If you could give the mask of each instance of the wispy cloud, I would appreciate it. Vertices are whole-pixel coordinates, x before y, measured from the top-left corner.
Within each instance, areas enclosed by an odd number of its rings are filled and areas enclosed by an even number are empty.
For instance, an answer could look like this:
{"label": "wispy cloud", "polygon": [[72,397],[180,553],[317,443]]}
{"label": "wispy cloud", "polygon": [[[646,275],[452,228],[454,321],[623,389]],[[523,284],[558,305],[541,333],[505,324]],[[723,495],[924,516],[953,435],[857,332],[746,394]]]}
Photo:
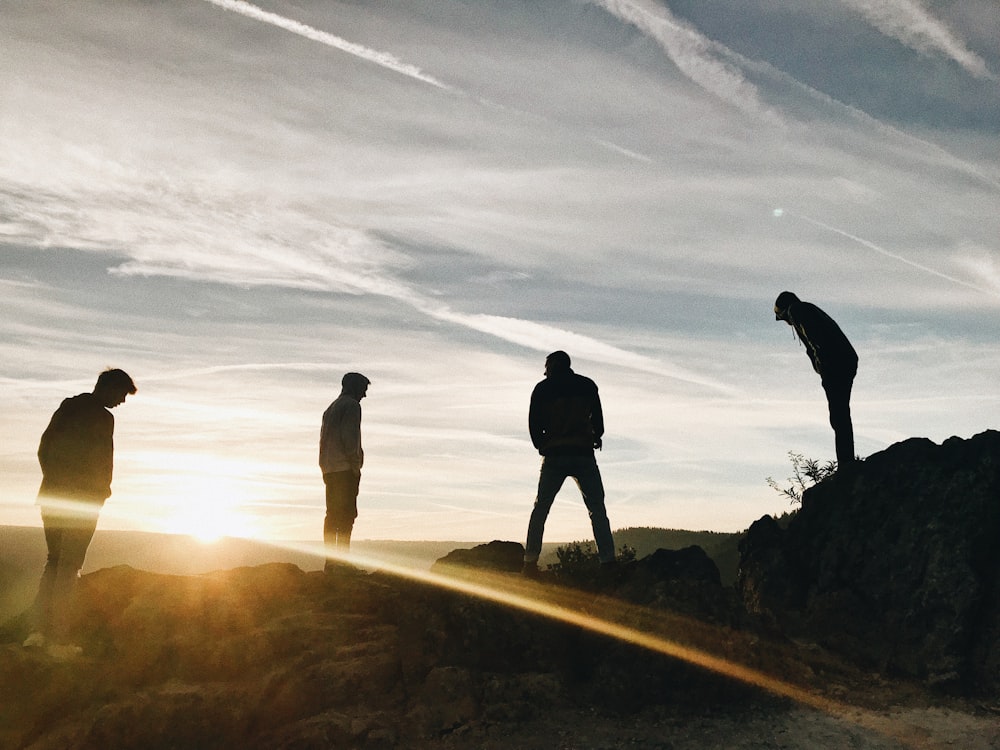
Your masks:
{"label": "wispy cloud", "polygon": [[676,18],[666,6],[654,5],[644,0],[592,0],[616,17],[632,25],[656,41],[684,75],[706,91],[747,113],[780,124],[780,117],[761,102],[756,87],[745,79],[741,72],[719,59],[714,51],[717,44],[692,27]]}
{"label": "wispy cloud", "polygon": [[963,279],[950,275],[928,266],[914,261],[880,246],[875,243],[805,215],[783,211],[784,215],[794,216],[813,225],[844,237],[884,256],[900,262],[916,269],[958,285],[963,286],[993,297],[1000,297],[1000,290],[993,288],[986,288]]}
{"label": "wispy cloud", "polygon": [[467,327],[534,350],[548,352],[558,349],[571,349],[578,358],[614,365],[685,382],[728,395],[733,395],[737,392],[734,387],[679,367],[666,365],[656,359],[625,350],[590,337],[555,327],[527,320],[493,315],[459,313],[444,307],[422,307],[432,317]]}
{"label": "wispy cloud", "polygon": [[976,78],[996,79],[982,58],[970,50],[945,23],[935,17],[916,0],[842,0],[845,4],[860,12],[870,23],[882,33],[901,42],[916,51],[926,55],[937,53],[942,54],[953,60]]}
{"label": "wispy cloud", "polygon": [[452,87],[421,71],[419,67],[402,62],[392,54],[372,49],[283,16],[267,11],[243,0],[205,0],[219,7],[262,22],[267,23],[355,56],[416,80],[447,90]]}
{"label": "wispy cloud", "polygon": [[[265,268],[255,279],[244,275],[238,279],[231,278],[226,270],[231,263],[224,261],[218,269],[213,268],[211,255],[203,255],[197,272],[172,266],[129,262],[115,269],[116,273],[130,275],[182,275],[194,279],[218,281],[225,283],[283,285],[341,292],[347,287],[364,294],[386,297],[408,305],[432,319],[480,332],[540,352],[549,352],[560,348],[571,349],[579,358],[622,367],[681,381],[732,396],[736,390],[731,386],[682,368],[667,365],[653,358],[631,352],[579,333],[519,318],[460,312],[427,297],[415,289],[388,277],[377,274],[355,274],[346,268],[330,267],[326,272],[320,267],[313,268],[308,281],[287,276],[278,268],[276,274],[268,274]],[[314,369],[324,365],[304,363],[295,367]],[[275,256],[295,255],[289,247],[282,252],[275,252]]]}

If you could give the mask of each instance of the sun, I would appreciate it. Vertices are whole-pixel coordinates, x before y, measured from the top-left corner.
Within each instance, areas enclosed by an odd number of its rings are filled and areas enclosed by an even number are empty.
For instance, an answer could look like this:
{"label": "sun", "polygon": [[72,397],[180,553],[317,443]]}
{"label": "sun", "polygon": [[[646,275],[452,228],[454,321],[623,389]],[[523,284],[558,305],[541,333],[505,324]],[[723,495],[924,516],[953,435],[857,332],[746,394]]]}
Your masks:
{"label": "sun", "polygon": [[225,537],[252,537],[252,521],[242,509],[246,500],[242,495],[241,489],[234,483],[224,479],[200,477],[197,481],[190,483],[178,493],[176,502],[166,521],[169,533],[186,535],[206,544],[215,543]]}

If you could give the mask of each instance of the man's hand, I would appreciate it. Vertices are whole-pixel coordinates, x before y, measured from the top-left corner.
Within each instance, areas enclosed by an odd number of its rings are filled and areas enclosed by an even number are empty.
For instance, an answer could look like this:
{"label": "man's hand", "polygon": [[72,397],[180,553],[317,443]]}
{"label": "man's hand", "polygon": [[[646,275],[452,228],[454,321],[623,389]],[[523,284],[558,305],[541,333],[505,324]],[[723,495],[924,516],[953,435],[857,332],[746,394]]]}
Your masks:
{"label": "man's hand", "polygon": [[602,439],[597,437],[594,441],[594,449],[600,451],[602,448]]}

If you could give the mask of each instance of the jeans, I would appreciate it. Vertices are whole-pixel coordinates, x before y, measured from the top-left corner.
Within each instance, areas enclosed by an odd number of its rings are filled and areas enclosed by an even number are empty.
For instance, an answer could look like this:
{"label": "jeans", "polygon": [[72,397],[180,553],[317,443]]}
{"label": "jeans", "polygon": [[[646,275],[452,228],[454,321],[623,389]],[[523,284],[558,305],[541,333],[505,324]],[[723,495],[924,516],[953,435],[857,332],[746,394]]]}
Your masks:
{"label": "jeans", "polygon": [[47,635],[65,636],[66,617],[80,570],[83,566],[87,550],[95,532],[98,519],[97,508],[93,511],[66,511],[43,508],[42,513],[43,528],[47,547],[47,559],[36,597],[34,607],[37,628]]}
{"label": "jeans", "polygon": [[823,378],[822,384],[827,397],[829,413],[829,420],[835,434],[835,445],[838,467],[845,467],[851,465],[855,459],[854,439],[850,405],[850,400],[854,377],[854,373],[846,373],[842,375],[831,376]]}
{"label": "jeans", "polygon": [[524,560],[530,563],[537,562],[541,549],[545,522],[555,498],[567,477],[572,477],[579,488],[588,511],[601,563],[615,560],[615,551],[613,538],[605,507],[605,493],[598,465],[593,455],[545,456],[542,462],[536,498],[530,518]]}
{"label": "jeans", "polygon": [[348,552],[354,522],[357,516],[357,497],[359,492],[360,474],[350,471],[325,473],[323,476],[326,487],[326,514],[324,524],[324,542],[328,548],[335,548],[341,552]]}

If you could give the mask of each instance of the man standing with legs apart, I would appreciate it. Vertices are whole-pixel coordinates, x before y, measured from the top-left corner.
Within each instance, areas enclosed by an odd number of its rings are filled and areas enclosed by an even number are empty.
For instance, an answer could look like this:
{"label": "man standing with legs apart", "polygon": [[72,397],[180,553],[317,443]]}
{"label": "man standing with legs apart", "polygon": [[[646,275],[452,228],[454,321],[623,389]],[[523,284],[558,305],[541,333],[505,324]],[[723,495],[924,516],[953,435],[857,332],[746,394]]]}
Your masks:
{"label": "man standing with legs apart", "polygon": [[533,445],[543,457],[536,498],[529,522],[523,571],[528,577],[537,574],[537,562],[540,555],[545,521],[555,498],[567,477],[572,477],[578,485],[589,513],[601,564],[608,565],[615,561],[614,543],[605,507],[605,493],[594,451],[601,448],[604,429],[603,414],[597,386],[593,381],[572,371],[570,356],[561,350],[549,354],[545,362],[545,379],[536,385],[531,396],[529,415],[529,430]]}
{"label": "man standing with legs apart", "polygon": [[849,467],[855,460],[854,440],[850,404],[851,392],[858,365],[858,357],[852,345],[833,319],[817,306],[800,300],[793,292],[784,291],[777,297],[774,307],[775,319],[784,321],[793,327],[798,337],[804,345],[815,370],[821,377],[828,404],[830,424],[835,433],[835,443],[838,468]]}
{"label": "man standing with legs apart", "polygon": [[113,470],[113,444],[114,418],[109,410],[124,402],[127,396],[136,393],[137,389],[130,376],[120,369],[110,369],[101,373],[92,392],[65,399],[53,415],[40,440],[38,455],[43,477],[38,496],[47,548],[47,559],[33,610],[38,631],[29,636],[30,645],[43,645],[47,639],[62,640],[66,635],[66,617],[73,590],[97,525],[100,510],[110,494]]}
{"label": "man standing with legs apart", "polygon": [[[350,372],[342,377],[342,392],[323,414],[319,450],[319,462],[326,488],[326,513],[324,525],[324,541],[327,549],[342,554],[348,553],[353,525],[357,515],[357,499],[364,457],[361,438],[361,399],[365,398],[370,380],[360,373]],[[328,557],[324,568],[328,572],[336,567],[335,560]]]}

